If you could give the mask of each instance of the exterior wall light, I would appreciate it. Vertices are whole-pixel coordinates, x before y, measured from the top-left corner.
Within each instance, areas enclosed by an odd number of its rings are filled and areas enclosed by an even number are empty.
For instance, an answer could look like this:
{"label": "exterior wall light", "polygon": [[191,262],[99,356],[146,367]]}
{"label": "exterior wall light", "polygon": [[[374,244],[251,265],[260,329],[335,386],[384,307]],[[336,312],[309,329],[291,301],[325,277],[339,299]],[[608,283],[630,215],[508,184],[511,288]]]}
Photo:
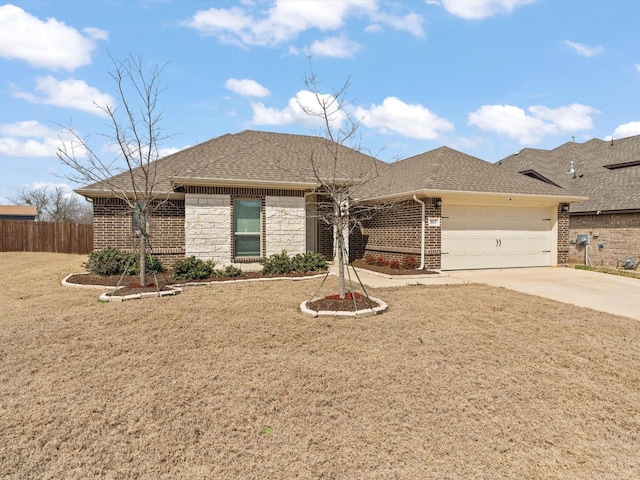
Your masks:
{"label": "exterior wall light", "polygon": [[435,205],[438,209],[439,208],[442,206],[442,200],[438,198],[438,199],[435,200]]}
{"label": "exterior wall light", "polygon": [[570,205],[568,204],[564,204],[562,207],[562,212],[566,212],[565,213],[569,211],[570,207]]}

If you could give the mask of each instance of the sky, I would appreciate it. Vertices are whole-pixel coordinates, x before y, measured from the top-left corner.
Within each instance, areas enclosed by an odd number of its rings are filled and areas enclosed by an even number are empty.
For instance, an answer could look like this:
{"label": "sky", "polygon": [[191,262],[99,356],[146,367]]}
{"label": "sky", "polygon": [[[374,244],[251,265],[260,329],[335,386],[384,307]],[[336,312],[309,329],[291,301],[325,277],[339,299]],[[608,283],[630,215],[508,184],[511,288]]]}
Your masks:
{"label": "sky", "polygon": [[117,105],[117,86],[110,74],[114,59],[141,58],[147,72],[159,65],[163,89],[157,101],[162,112],[161,127],[170,137],[159,146],[165,155],[216,137],[249,129],[307,135],[319,134],[319,126],[301,108],[310,98],[304,79],[314,70],[320,94],[331,95],[349,81],[347,111],[359,121],[360,144],[371,154],[391,163],[444,145],[493,163],[524,148],[552,149],[567,142],[617,138],[640,134],[640,0],[506,0],[316,1],[84,0],[31,0],[0,4],[0,203],[9,203],[22,191],[57,185],[70,189],[81,187],[67,180],[71,171],[55,156],[70,124],[102,157],[115,157],[104,136],[112,133],[110,120],[98,106]]}

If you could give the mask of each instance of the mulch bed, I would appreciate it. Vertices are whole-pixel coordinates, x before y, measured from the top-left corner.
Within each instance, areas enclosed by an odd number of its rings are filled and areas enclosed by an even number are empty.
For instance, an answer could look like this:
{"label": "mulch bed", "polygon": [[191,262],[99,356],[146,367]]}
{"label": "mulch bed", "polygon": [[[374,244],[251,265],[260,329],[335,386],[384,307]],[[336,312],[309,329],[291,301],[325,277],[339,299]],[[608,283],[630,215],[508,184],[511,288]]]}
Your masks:
{"label": "mulch bed", "polygon": [[387,265],[368,264],[362,259],[352,261],[351,265],[354,267],[394,276],[405,275],[435,274],[439,273],[437,272],[428,270],[424,270],[397,268],[392,268]]}
{"label": "mulch bed", "polygon": [[203,279],[193,280],[173,279],[171,270],[160,274],[159,273],[155,279],[151,273],[147,277],[147,285],[143,287],[139,282],[140,280],[138,275],[130,275],[122,277],[119,275],[105,276],[101,276],[88,273],[84,274],[75,274],[66,279],[67,283],[82,285],[98,285],[112,287],[120,286],[116,292],[110,292],[106,295],[128,296],[143,293],[151,293],[159,291],[167,291],[172,289],[172,287],[179,287],[189,283],[209,283],[236,280],[244,280],[264,278],[297,278],[324,273],[320,272],[280,274],[269,274],[265,275],[259,272],[243,272],[240,276],[234,277],[214,277]]}
{"label": "mulch bed", "polygon": [[[346,298],[340,299],[338,295],[332,295],[307,303],[306,307],[317,312],[322,311],[354,311],[354,300],[351,293],[347,293]],[[355,295],[355,302],[358,310],[374,308],[379,306],[379,304],[371,299],[356,292]]]}

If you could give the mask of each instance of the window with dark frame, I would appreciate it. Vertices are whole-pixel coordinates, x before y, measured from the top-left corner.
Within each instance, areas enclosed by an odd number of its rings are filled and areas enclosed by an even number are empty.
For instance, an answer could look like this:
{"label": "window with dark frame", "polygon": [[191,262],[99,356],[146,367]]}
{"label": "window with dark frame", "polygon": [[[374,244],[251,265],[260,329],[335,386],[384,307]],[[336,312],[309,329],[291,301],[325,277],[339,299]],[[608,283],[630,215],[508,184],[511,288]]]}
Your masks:
{"label": "window with dark frame", "polygon": [[233,205],[234,216],[233,220],[234,252],[234,257],[261,257],[262,247],[262,204],[261,200],[251,199],[235,199]]}

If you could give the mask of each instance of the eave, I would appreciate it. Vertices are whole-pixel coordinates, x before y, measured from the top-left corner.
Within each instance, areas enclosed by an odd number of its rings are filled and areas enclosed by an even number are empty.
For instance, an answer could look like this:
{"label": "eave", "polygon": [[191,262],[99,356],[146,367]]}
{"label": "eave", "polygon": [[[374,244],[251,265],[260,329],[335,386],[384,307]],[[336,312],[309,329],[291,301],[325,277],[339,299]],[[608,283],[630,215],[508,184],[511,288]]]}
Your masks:
{"label": "eave", "polygon": [[407,200],[413,198],[414,196],[421,197],[440,198],[451,203],[462,203],[477,199],[494,200],[499,203],[513,200],[528,203],[534,202],[547,204],[564,203],[580,203],[588,200],[588,197],[581,196],[565,195],[530,194],[516,193],[494,192],[459,191],[455,190],[428,189],[418,190],[362,199],[359,201],[377,203],[382,202]]}
{"label": "eave", "polygon": [[189,177],[175,177],[171,179],[172,186],[175,188],[183,186],[215,186],[224,187],[247,188],[281,189],[292,190],[313,190],[322,186],[321,182],[340,185],[348,185],[353,183],[353,179],[339,179],[312,181],[298,181],[300,182],[288,181],[260,180],[238,179],[221,178]]}
{"label": "eave", "polygon": [[[136,195],[134,192],[128,191],[122,191],[114,192],[113,190],[101,189],[80,188],[74,190],[74,192],[87,198],[126,198],[133,199],[137,197],[141,199],[140,195]],[[153,199],[184,199],[184,193],[180,192],[159,192],[153,194]]]}

